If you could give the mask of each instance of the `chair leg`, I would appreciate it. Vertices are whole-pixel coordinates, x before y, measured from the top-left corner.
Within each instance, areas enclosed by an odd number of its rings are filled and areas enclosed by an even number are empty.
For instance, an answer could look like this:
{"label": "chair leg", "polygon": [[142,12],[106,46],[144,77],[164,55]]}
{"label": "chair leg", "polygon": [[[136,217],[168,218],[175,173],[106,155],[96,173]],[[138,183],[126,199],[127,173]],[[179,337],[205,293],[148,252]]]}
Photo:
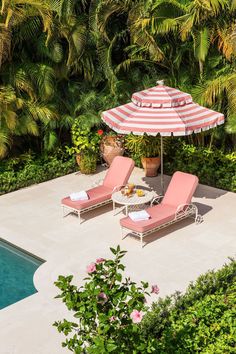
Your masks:
{"label": "chair leg", "polygon": [[141,248],[143,248],[143,234],[140,234],[141,244]]}
{"label": "chair leg", "polygon": [[121,231],[121,238],[123,241],[124,236],[123,238],[123,230],[122,226],[120,227]]}
{"label": "chair leg", "polygon": [[65,208],[63,204],[62,207],[62,217],[64,218],[67,214],[65,216]]}
{"label": "chair leg", "polygon": [[79,210],[77,214],[79,219],[79,224],[81,224],[81,214]]}

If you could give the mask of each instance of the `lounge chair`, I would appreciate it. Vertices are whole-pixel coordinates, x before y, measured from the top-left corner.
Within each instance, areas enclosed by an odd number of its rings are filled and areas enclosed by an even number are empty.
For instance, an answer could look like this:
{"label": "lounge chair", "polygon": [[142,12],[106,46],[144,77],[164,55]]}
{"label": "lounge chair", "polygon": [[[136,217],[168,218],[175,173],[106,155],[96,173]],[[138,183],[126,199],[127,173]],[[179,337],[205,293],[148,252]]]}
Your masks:
{"label": "lounge chair", "polygon": [[79,222],[81,222],[81,214],[107,204],[111,202],[112,193],[118,190],[127,183],[132,172],[134,167],[134,162],[131,158],[118,156],[114,158],[114,159],[106,174],[102,184],[90,189],[86,191],[89,198],[88,200],[71,201],[70,197],[67,197],[61,200],[61,205],[63,209],[63,216],[65,216],[65,210],[70,213],[74,213],[78,215],[79,219]]}
{"label": "lounge chair", "polygon": [[[196,223],[202,222],[202,218],[198,213],[196,205],[192,204],[191,200],[198,184],[198,178],[195,176],[190,174],[177,171],[172,177],[164,197],[160,196],[155,197],[152,202],[150,207],[146,209],[150,217],[148,220],[140,221],[132,221],[130,217],[121,218],[120,222],[122,234],[122,239],[128,235],[123,235],[123,230],[127,230],[131,233],[141,238],[141,245],[143,248],[143,237],[158,230],[183,219],[187,217],[194,217]],[[157,201],[158,205],[154,205]]]}

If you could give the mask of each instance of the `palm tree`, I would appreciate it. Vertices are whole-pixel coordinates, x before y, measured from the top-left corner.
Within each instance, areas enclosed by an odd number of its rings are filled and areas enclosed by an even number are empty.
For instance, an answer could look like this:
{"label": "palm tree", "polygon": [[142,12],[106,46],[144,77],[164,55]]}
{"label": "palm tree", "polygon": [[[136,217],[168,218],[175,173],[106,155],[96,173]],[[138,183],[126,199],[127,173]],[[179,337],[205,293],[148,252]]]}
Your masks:
{"label": "palm tree", "polygon": [[[47,33],[47,42],[49,39],[51,34],[53,23],[53,14],[51,10],[48,2],[44,0],[23,0],[6,0],[2,1],[1,14],[0,39],[0,65],[2,62],[10,57],[12,44],[11,40],[14,29],[19,29],[22,24],[23,28],[31,34],[41,26],[44,32]],[[17,39],[19,40],[21,39],[20,32]],[[31,25],[25,26],[25,25],[29,21]],[[7,50],[4,54],[5,48]]]}

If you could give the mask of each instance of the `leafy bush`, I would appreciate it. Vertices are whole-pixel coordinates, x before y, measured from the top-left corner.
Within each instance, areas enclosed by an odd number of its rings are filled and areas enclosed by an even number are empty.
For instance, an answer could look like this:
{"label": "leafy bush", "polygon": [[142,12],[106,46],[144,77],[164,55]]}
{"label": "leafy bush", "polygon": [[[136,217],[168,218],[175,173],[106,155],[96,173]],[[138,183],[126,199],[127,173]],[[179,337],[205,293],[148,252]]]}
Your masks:
{"label": "leafy bush", "polygon": [[199,277],[195,284],[191,284],[184,295],[177,293],[162,299],[152,305],[152,309],[144,318],[142,325],[143,334],[148,336],[152,335],[155,339],[156,349],[157,353],[203,353],[234,353],[236,344],[236,317],[235,313],[236,297],[236,264],[235,260],[231,260],[230,264],[226,265],[217,272],[211,271]]}
{"label": "leafy bush", "polygon": [[96,172],[97,160],[97,155],[92,152],[88,150],[81,153],[80,159],[80,163],[79,164],[81,173],[87,174],[91,174]]}
{"label": "leafy bush", "polygon": [[68,156],[64,151],[60,149],[54,155],[37,157],[29,154],[27,155],[23,155],[17,158],[11,159],[4,161],[0,164],[0,194],[7,193],[34,184],[46,181],[50,179],[65,175],[74,172],[76,169],[75,159]]}
{"label": "leafy bush", "polygon": [[201,183],[215,187],[231,191],[236,192],[236,153],[226,154],[219,150],[208,149],[191,145],[184,143],[178,143],[173,145],[164,161],[164,169],[165,173],[173,174],[173,172],[177,170],[192,173],[197,175]]}
{"label": "leafy bush", "polygon": [[[64,277],[60,275],[56,284],[62,293],[56,297],[63,299],[62,300],[77,320],[72,322],[66,320],[53,323],[59,331],[70,337],[61,344],[76,353],[137,353],[176,354],[203,353],[235,353],[236,341],[236,315],[235,311],[236,299],[236,261],[232,259],[218,271],[209,271],[205,274],[200,276],[195,283],[191,283],[183,295],[179,292],[154,302],[149,309],[145,302],[145,295],[150,295],[147,291],[148,283],[141,282],[143,286],[139,287],[129,279],[122,280],[122,273],[124,266],[119,262],[126,252],[110,248],[115,256],[115,260],[98,259],[87,267],[88,276],[84,285],[78,287],[71,284],[72,276]],[[152,293],[158,293],[159,289],[155,284],[152,288]]]}
{"label": "leafy bush", "polygon": [[[68,309],[73,311],[76,322],[60,321],[54,323],[59,332],[63,332],[67,337],[68,333],[71,337],[62,344],[75,353],[115,353],[119,354],[126,353],[152,353],[154,349],[152,342],[147,334],[144,338],[142,333],[140,324],[144,314],[147,310],[145,295],[150,295],[147,291],[148,283],[142,282],[142,286],[138,286],[127,277],[124,281],[121,273],[126,268],[121,263],[121,259],[126,252],[120,250],[119,245],[116,249],[110,248],[114,256],[114,260],[107,260],[100,258],[87,267],[88,276],[84,285],[78,288],[71,284],[72,276],[65,277],[60,275],[55,285],[61,290],[61,294],[57,297],[62,299]],[[156,285],[152,287],[152,292],[158,293],[158,288]]]}

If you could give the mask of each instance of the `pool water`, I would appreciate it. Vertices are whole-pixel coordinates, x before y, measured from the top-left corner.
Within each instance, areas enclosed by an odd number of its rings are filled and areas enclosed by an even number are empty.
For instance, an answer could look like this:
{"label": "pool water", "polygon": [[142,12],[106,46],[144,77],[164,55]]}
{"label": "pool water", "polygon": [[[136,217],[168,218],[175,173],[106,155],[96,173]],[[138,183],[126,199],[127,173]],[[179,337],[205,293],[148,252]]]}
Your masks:
{"label": "pool water", "polygon": [[34,286],[33,281],[33,276],[36,270],[36,269],[44,262],[11,245],[1,240],[0,241],[0,309],[1,309],[37,292]]}

